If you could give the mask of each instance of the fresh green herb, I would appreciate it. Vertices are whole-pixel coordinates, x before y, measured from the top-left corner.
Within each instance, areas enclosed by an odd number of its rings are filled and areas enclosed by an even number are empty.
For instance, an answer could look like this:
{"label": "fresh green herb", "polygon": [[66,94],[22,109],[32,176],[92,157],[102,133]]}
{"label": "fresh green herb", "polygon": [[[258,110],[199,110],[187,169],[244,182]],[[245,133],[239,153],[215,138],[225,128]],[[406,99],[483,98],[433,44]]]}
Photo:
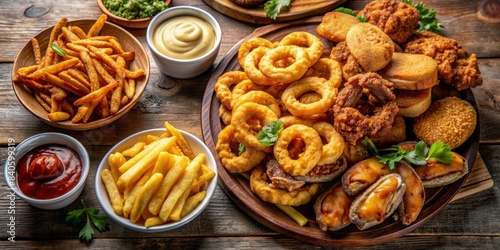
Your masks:
{"label": "fresh green herb", "polygon": [[267,16],[272,19],[275,20],[277,17],[282,11],[282,9],[289,7],[294,0],[268,0],[264,5],[264,12],[265,10]]}
{"label": "fresh green herb", "polygon": [[367,148],[369,152],[373,154],[378,158],[380,162],[389,165],[390,169],[394,169],[395,163],[400,161],[405,160],[412,164],[417,165],[425,165],[429,159],[433,159],[443,163],[451,163],[452,154],[449,145],[442,142],[438,141],[432,144],[430,148],[428,148],[425,142],[421,141],[418,142],[414,150],[403,150],[399,145],[394,145],[388,148],[384,149],[377,149],[373,142],[369,138],[365,138],[362,142],[365,148]]}
{"label": "fresh green herb", "polygon": [[241,155],[246,151],[246,147],[241,143],[239,143],[238,147],[238,151],[239,155]]}
{"label": "fresh green herb", "polygon": [[410,0],[402,0],[402,2],[410,5],[414,7],[418,10],[419,14],[419,20],[420,28],[416,31],[424,30],[428,30],[437,33],[439,33],[442,28],[444,28],[443,24],[442,23],[437,21],[436,16],[437,16],[437,12],[428,8],[427,8],[425,4],[421,2],[417,3],[414,3]]}
{"label": "fresh green herb", "polygon": [[66,56],[66,52],[60,47],[55,43],[53,43],[52,42],[51,47],[57,55],[62,56]]}
{"label": "fresh green herb", "polygon": [[272,146],[276,142],[278,138],[278,134],[283,130],[283,121],[279,120],[277,120],[267,124],[263,127],[261,131],[259,131],[257,136],[259,141],[260,142],[265,146]]}
{"label": "fresh green herb", "polygon": [[361,15],[356,15],[356,13],[352,9],[344,7],[340,7],[336,9],[333,11],[340,12],[351,15],[356,17],[362,22],[367,22],[367,20],[365,16]]}
{"label": "fresh green herb", "polygon": [[66,222],[71,224],[76,227],[80,224],[85,214],[86,222],[84,227],[80,230],[79,234],[79,238],[83,239],[88,242],[92,239],[92,235],[94,234],[94,230],[92,224],[101,232],[103,232],[109,229],[109,223],[106,221],[108,217],[105,215],[99,215],[99,210],[94,207],[87,207],[82,198],[81,202],[84,208],[75,210],[69,211],[65,220]]}

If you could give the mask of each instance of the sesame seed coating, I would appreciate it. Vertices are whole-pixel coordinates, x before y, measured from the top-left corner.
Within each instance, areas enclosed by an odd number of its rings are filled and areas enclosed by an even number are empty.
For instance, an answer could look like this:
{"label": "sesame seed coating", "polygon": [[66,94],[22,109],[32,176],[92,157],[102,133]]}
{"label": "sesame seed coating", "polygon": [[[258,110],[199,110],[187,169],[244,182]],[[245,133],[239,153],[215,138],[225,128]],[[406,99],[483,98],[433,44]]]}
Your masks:
{"label": "sesame seed coating", "polygon": [[470,103],[457,97],[447,97],[432,103],[430,107],[422,114],[414,119],[413,130],[416,136],[416,137],[430,145],[436,141],[441,141],[449,145],[451,149],[455,149],[465,142],[471,135],[475,129],[476,126],[477,116],[476,112]]}

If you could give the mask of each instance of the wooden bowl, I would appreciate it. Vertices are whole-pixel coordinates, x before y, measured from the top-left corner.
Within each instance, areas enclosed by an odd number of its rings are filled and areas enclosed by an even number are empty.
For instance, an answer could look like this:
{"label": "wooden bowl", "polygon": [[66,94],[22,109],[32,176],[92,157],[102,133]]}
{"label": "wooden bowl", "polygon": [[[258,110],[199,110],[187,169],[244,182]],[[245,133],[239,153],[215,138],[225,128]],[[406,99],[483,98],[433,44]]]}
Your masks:
{"label": "wooden bowl", "polygon": [[[110,35],[116,37],[125,51],[135,51],[135,59],[130,63],[129,70],[134,71],[142,68],[147,73],[143,77],[136,79],[136,88],[135,93],[132,99],[118,110],[118,112],[105,118],[90,120],[86,123],[74,123],[69,120],[60,122],[54,122],[48,119],[48,113],[36,100],[30,90],[23,86],[14,83],[12,84],[15,95],[23,106],[32,114],[42,121],[50,125],[61,128],[71,130],[88,130],[93,129],[107,125],[118,119],[130,110],[139,100],[145,89],[149,78],[150,66],[149,57],[139,41],[131,34],[123,28],[111,23],[107,21],[98,35]],[[15,59],[12,69],[12,79],[16,75],[19,68],[35,64],[35,58],[30,40],[21,50]],[[50,34],[53,26],[42,31],[35,36],[39,43],[42,55],[45,54]],[[77,26],[87,32],[91,26],[95,23],[96,19],[80,19],[78,20],[68,21],[67,26]]]}
{"label": "wooden bowl", "polygon": [[[103,2],[103,0],[97,0],[98,5],[102,12],[106,14],[108,16],[108,20],[109,20],[119,25],[130,28],[139,28],[137,29],[147,28],[147,27],[149,23],[152,19],[152,17],[141,18],[137,19],[127,19],[116,15],[110,12],[106,7]],[[164,5],[170,6],[171,4],[171,0],[166,0]]]}

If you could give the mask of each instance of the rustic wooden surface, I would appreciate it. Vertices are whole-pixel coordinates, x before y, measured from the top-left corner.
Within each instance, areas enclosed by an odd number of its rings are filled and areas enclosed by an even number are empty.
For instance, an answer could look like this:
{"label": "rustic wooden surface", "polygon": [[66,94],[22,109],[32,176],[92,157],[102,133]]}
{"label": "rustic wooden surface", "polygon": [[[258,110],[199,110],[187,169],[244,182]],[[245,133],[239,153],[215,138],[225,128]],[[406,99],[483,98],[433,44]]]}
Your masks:
{"label": "rustic wooden surface", "polygon": [[[91,169],[96,169],[102,158],[113,145],[130,134],[146,129],[161,127],[165,119],[180,128],[202,138],[200,120],[201,102],[206,84],[211,74],[210,70],[195,79],[185,80],[171,79],[161,74],[153,62],[151,66],[151,74],[148,86],[142,98],[130,112],[110,125],[89,131],[68,131],[49,126],[38,120],[23,108],[13,94],[10,79],[12,63],[17,53],[32,36],[54,23],[63,15],[70,19],[87,18],[97,18],[101,13],[95,0],[67,1],[58,0],[36,1],[19,0],[15,1],[3,1],[0,7],[0,106],[0,152],[2,167],[7,155],[9,138],[18,143],[32,135],[43,132],[55,131],[65,133],[79,139],[91,154]],[[500,160],[498,140],[500,136],[500,52],[500,26],[492,11],[479,11],[478,6],[492,6],[493,1],[465,1],[455,0],[441,1],[425,1],[428,6],[437,10],[439,19],[445,24],[445,35],[458,40],[468,51],[477,55],[484,80],[483,86],[474,89],[480,112],[481,140],[479,151],[495,183],[493,187],[457,200],[446,206],[439,214],[411,233],[387,243],[370,247],[368,249],[478,249],[495,249],[500,243],[500,193],[498,186],[500,179]],[[64,219],[68,211],[80,207],[76,202],[66,208],[54,211],[45,211],[30,206],[19,199],[15,199],[15,209],[10,207],[9,191],[4,179],[0,178],[0,249],[53,248],[59,249],[78,248],[94,248],[101,249],[118,248],[216,248],[252,249],[261,248],[301,249],[320,248],[295,239],[288,238],[262,226],[245,213],[231,201],[221,188],[217,188],[213,200],[201,216],[182,228],[171,232],[148,234],[131,231],[111,221],[111,230],[104,233],[96,233],[94,240],[88,244],[79,240],[77,236],[79,229],[65,223]],[[258,25],[238,21],[219,13],[200,0],[174,0],[173,5],[190,5],[202,8],[213,14],[221,24],[225,36],[216,63],[241,39],[251,33]],[[86,203],[99,207],[94,190],[95,171],[90,172],[82,197]],[[15,216],[15,242],[8,241],[10,216]],[[348,1],[343,5],[355,9],[361,9],[367,1]],[[129,30],[138,37],[149,53],[144,36],[146,30]],[[7,213],[14,209],[15,215]]]}

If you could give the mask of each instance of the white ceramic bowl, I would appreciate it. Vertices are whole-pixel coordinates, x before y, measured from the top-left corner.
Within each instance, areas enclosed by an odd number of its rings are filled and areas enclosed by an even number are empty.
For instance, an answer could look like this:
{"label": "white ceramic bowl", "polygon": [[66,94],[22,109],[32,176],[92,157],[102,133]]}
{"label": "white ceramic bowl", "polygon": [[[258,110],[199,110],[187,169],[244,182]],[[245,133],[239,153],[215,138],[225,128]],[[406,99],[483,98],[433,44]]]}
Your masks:
{"label": "white ceramic bowl", "polygon": [[133,223],[128,219],[114,213],[108,194],[100,176],[101,171],[109,167],[107,160],[110,154],[129,148],[139,141],[146,141],[146,137],[148,134],[158,136],[166,132],[165,128],[160,128],[156,129],[152,129],[139,132],[128,137],[117,144],[105,155],[97,170],[95,182],[95,189],[98,200],[106,214],[113,220],[123,226],[129,229],[142,232],[162,232],[172,230],[180,227],[188,223],[197,217],[208,206],[217,185],[218,174],[215,159],[210,150],[202,141],[193,135],[181,130],[180,131],[187,141],[195,154],[202,153],[206,154],[206,165],[215,172],[215,176],[207,183],[205,184],[204,189],[207,193],[203,201],[192,211],[180,220],[175,222],[169,222],[165,224],[148,228],[146,228],[143,224]]}
{"label": "white ceramic bowl", "polygon": [[[80,195],[84,188],[85,182],[88,175],[90,162],[88,154],[84,146],[76,139],[65,134],[48,132],[50,133],[46,133],[38,134],[28,138],[20,143],[12,150],[9,149],[9,156],[5,164],[4,173],[5,180],[11,191],[15,192],[16,195],[31,205],[42,209],[51,210],[59,209],[67,206],[77,199]],[[17,164],[25,154],[36,147],[51,144],[58,144],[67,146],[76,151],[80,158],[82,165],[82,171],[80,179],[76,185],[70,191],[58,197],[50,199],[36,199],[23,194],[18,185],[16,168]]]}
{"label": "white ceramic bowl", "polygon": [[[217,56],[220,47],[222,36],[221,27],[215,18],[207,12],[199,8],[188,6],[180,6],[169,8],[158,14],[152,19],[148,26],[146,36],[147,43],[152,53],[154,61],[160,70],[165,74],[172,77],[183,79],[192,78],[201,74],[211,67]],[[215,32],[215,43],[213,48],[206,54],[200,57],[192,59],[177,59],[164,55],[158,50],[156,48],[153,42],[153,34],[157,27],[166,20],[178,16],[194,16],[202,19],[212,26]]]}

